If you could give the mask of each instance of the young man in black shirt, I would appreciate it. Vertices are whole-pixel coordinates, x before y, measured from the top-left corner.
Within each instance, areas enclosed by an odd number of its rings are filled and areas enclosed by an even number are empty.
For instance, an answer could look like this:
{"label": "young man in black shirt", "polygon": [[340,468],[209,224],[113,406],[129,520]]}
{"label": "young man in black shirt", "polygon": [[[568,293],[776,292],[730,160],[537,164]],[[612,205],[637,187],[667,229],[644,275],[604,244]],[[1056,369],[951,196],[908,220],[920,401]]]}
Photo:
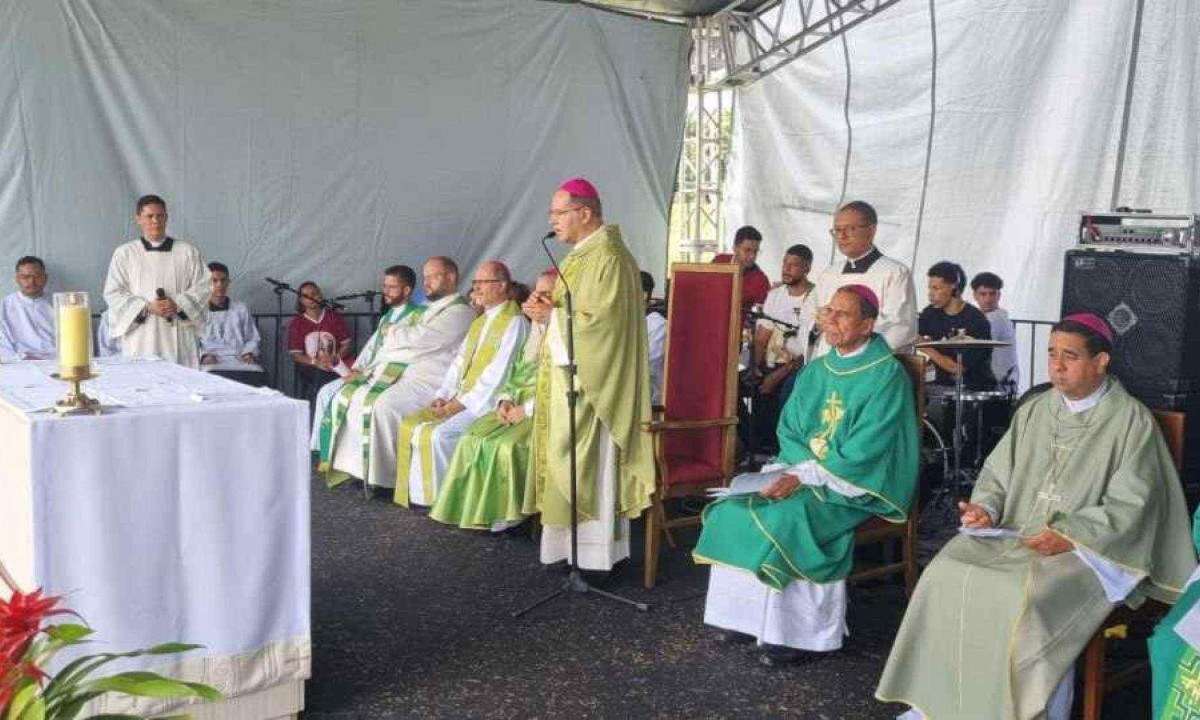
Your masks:
{"label": "young man in black shirt", "polygon": [[[941,340],[963,335],[976,339],[991,339],[990,323],[985,315],[977,308],[965,302],[960,298],[968,280],[962,267],[952,262],[942,261],[932,266],[928,272],[928,294],[930,304],[921,311],[918,320],[919,333],[925,340]],[[973,390],[988,390],[996,388],[996,381],[991,369],[991,350],[964,350],[962,354],[964,386]],[[927,356],[936,368],[935,384],[954,384],[957,364],[957,353],[939,351],[932,348],[924,348],[919,351]]]}

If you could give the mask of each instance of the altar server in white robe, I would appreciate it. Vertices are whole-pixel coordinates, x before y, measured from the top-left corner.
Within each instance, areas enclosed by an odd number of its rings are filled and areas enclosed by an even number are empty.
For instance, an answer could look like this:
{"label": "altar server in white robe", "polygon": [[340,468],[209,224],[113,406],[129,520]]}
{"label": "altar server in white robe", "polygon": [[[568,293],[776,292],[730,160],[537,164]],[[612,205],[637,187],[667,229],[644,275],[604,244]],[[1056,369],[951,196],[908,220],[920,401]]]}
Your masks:
{"label": "altar server in white robe", "polygon": [[143,233],[138,239],[120,245],[113,253],[103,293],[109,312],[110,333],[120,342],[124,356],[130,358],[154,356],[189,367],[198,367],[199,357],[196,325],[205,322],[210,274],[195,245],[166,236],[167,210],[165,200],[155,195],[146,195],[138,199],[134,220]]}
{"label": "altar server in white robe", "polygon": [[472,287],[471,300],[484,311],[471,325],[432,402],[428,407],[404,418],[400,426],[395,500],[398,504],[432,506],[459,439],[472,423],[495,409],[498,393],[529,332],[529,322],[511,297],[512,276],[504,264],[495,260],[482,263],[476,272]]}
{"label": "altar server in white robe", "polygon": [[228,293],[230,285],[229,269],[224,263],[210,262],[208,266],[211,282],[211,289],[208,301],[208,313],[200,340],[200,364],[202,370],[254,386],[266,386],[267,376],[260,362],[260,347],[261,337],[253,317],[245,304],[230,297]]}
{"label": "altar server in white robe", "polygon": [[397,443],[402,419],[431,403],[453,358],[475,317],[475,312],[464,297],[458,294],[459,271],[456,263],[448,257],[436,256],[428,259],[422,269],[422,279],[427,305],[419,320],[413,325],[397,325],[388,329],[383,349],[384,357],[390,362],[402,362],[406,364],[402,377],[377,398],[372,408],[367,481],[374,486],[394,488],[397,470]]}
{"label": "altar server in white robe", "polygon": [[55,345],[53,305],[44,292],[48,277],[43,260],[34,256],[26,256],[18,259],[15,270],[15,281],[19,290],[4,297],[0,304],[0,360],[7,362],[52,358],[55,352]]}
{"label": "altar server in white robe", "polygon": [[[871,205],[862,201],[854,201],[844,205],[835,213],[833,226],[830,232],[846,262],[835,263],[817,274],[815,278],[815,307],[827,308],[835,293],[845,285],[855,284],[869,287],[879,299],[879,312],[874,329],[894,351],[914,341],[918,333],[916,296],[910,269],[902,263],[882,254],[874,243],[877,226],[877,213]],[[817,343],[812,357],[824,356],[831,347],[822,336]],[[816,323],[819,330],[824,320],[819,312]]]}

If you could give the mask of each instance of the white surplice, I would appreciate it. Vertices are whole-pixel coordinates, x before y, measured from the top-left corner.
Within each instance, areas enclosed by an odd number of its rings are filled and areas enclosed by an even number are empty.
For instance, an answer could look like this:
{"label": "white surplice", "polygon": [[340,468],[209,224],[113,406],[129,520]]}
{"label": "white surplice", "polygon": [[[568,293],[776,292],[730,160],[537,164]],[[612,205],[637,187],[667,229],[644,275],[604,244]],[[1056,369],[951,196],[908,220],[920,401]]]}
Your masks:
{"label": "white surplice", "polygon": [[651,405],[657,405],[662,404],[662,387],[664,371],[666,334],[667,334],[667,322],[665,317],[657,312],[651,312],[646,315],[649,362],[649,372],[651,387]]}
{"label": "white surplice", "polygon": [[[596,482],[596,520],[579,522],[577,533],[579,567],[587,570],[608,571],[621,560],[630,556],[630,520],[617,517],[616,506],[619,452],[607,429],[600,425],[598,441],[601,450],[598,464],[599,472],[596,478],[578,477],[578,483]],[[570,526],[543,526],[540,547],[540,561],[544,564],[551,564],[570,558]],[[557,319],[559,313],[552,313],[545,342],[549,342],[550,358],[554,364],[561,367],[569,365],[565,341]]]}
{"label": "white surplice", "polygon": [[[199,358],[196,326],[206,320],[209,273],[198,249],[188,242],[167,238],[156,246],[140,238],[120,245],[113,253],[103,292],[108,308],[110,334],[119,340],[124,356],[131,358],[156,356],[168,361],[195,368],[199,366]],[[156,299],[156,291],[159,287],[186,314],[187,320],[177,317],[169,320],[145,312],[148,304]]]}
{"label": "white surplice", "polygon": [[[426,479],[417,440],[425,424],[415,425],[412,437],[413,444],[409,475],[409,497],[412,504],[430,506],[435,502],[444,476],[460,437],[474,421],[493,411],[500,388],[529,332],[529,320],[519,315],[512,319],[500,340],[498,349],[469,391],[462,393],[462,380],[473,359],[483,351],[489,331],[503,309],[504,303],[487,310],[473,357],[466,357],[467,343],[464,339],[434,398],[445,401],[458,400],[465,408],[452,417],[435,425],[429,434],[432,462],[430,477]],[[427,497],[424,490],[427,479],[433,490],[433,497]]]}
{"label": "white surplice", "polygon": [[55,351],[54,316],[53,304],[47,296],[27,297],[18,291],[5,296],[0,303],[0,359],[6,362],[30,359],[44,359],[54,357]]}
{"label": "white surplice", "polygon": [[[430,303],[416,324],[390,327],[376,363],[401,362],[407,365],[401,379],[381,394],[373,404],[369,453],[369,483],[383,487],[395,487],[397,447],[401,421],[403,417],[429,405],[439,388],[447,369],[475,317],[475,313],[460,295],[450,295]],[[345,431],[339,435],[333,467],[359,477],[361,473],[361,459],[355,460],[352,456],[361,456],[361,422],[354,422],[348,412]],[[360,469],[357,474],[348,470],[355,462]]]}
{"label": "white surplice", "polygon": [[246,354],[259,356],[261,337],[253,317],[244,303],[230,299],[225,309],[214,309],[210,304],[200,340],[200,355],[213,355],[217,360],[216,364],[202,365],[201,369],[209,371],[263,372],[262,366],[256,362],[246,362],[241,359]]}

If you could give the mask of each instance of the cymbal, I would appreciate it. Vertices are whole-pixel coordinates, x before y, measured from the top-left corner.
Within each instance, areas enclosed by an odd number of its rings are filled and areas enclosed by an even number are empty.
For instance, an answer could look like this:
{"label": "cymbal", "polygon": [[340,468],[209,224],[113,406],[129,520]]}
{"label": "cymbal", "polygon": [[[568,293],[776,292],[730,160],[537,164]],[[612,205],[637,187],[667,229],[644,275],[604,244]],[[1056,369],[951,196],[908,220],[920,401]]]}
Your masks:
{"label": "cymbal", "polygon": [[951,350],[990,349],[1002,347],[1009,347],[1012,343],[1002,341],[986,339],[977,339],[963,336],[945,340],[940,340],[919,342],[914,344],[914,348],[927,348]]}

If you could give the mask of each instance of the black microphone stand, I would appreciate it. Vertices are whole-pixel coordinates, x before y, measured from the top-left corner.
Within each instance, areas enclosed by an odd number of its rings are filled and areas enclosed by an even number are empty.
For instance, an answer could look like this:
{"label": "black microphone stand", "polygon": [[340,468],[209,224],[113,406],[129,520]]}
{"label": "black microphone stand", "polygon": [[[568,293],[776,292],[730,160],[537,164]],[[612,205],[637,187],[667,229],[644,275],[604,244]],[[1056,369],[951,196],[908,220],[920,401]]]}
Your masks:
{"label": "black microphone stand", "polygon": [[[275,321],[275,336],[277,344],[282,344],[281,334],[282,330],[283,302],[282,297],[285,292],[317,302],[319,306],[327,310],[342,310],[345,306],[338,303],[323,299],[319,299],[307,293],[302,293],[293,288],[289,284],[269,278],[264,279],[273,286],[273,291],[277,299],[277,311]],[[280,384],[281,361],[282,355],[277,349],[275,353],[275,361],[274,366],[276,385]],[[293,390],[297,387],[294,381]]]}
{"label": "black microphone stand", "polygon": [[566,368],[568,380],[567,401],[569,410],[570,472],[570,495],[571,507],[569,572],[559,588],[524,608],[511,614],[513,618],[518,618],[555,599],[571,593],[585,594],[589,592],[633,607],[642,612],[650,610],[649,604],[634,601],[594,587],[583,576],[578,566],[578,490],[576,406],[578,396],[577,385],[577,366],[575,362],[573,328],[573,295],[567,282],[546,242],[555,233],[549,233],[541,239],[542,246],[564,287],[566,304],[566,344],[568,364]]}

